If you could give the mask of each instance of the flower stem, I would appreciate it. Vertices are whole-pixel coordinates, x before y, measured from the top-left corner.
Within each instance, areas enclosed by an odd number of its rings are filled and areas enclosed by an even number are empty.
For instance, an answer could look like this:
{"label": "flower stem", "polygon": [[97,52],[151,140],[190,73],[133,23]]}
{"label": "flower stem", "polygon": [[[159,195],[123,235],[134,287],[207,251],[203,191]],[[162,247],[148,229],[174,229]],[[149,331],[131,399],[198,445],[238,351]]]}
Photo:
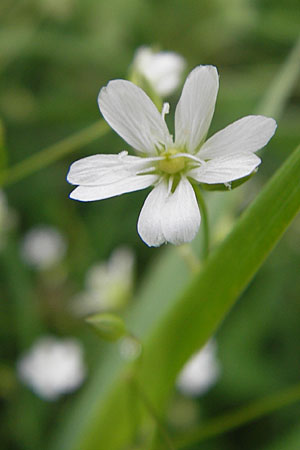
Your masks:
{"label": "flower stem", "polygon": [[129,400],[128,407],[130,414],[132,433],[132,442],[133,446],[137,444],[138,442],[139,433],[140,425],[140,417],[138,405],[138,401],[136,389],[136,382],[134,374],[132,374],[129,378],[128,389],[129,387],[128,395],[129,393],[128,400]]}
{"label": "flower stem", "polygon": [[203,251],[204,259],[208,258],[210,243],[210,237],[209,228],[208,215],[207,208],[202,195],[198,186],[197,185],[193,185],[196,196],[198,203],[200,209],[202,226],[204,239]]}
{"label": "flower stem", "polygon": [[[164,441],[164,448],[171,450],[175,450],[170,438],[168,432],[165,427],[148,397],[141,386],[138,380],[138,375],[143,355],[142,350],[133,363],[128,375],[129,389],[129,397],[131,409],[132,424],[133,438],[133,444],[138,444],[139,436],[140,418],[137,400],[141,400],[143,405],[154,422],[156,426],[155,434],[154,439],[155,441],[156,432],[159,432]],[[138,338],[132,335],[129,335],[130,337],[135,339],[142,345]]]}
{"label": "flower stem", "polygon": [[158,415],[149,399],[143,390],[140,386],[136,379],[134,379],[135,388],[137,393],[139,397],[142,401],[145,407],[150,415],[154,421],[165,443],[165,448],[169,450],[175,450],[175,448],[166,429],[164,425],[161,421]]}
{"label": "flower stem", "polygon": [[181,256],[184,260],[191,271],[193,273],[197,273],[199,270],[201,265],[199,260],[193,251],[191,245],[187,243],[188,244],[183,244],[178,247],[178,250]]}
{"label": "flower stem", "polygon": [[66,138],[46,148],[9,168],[6,169],[0,172],[0,185],[9,185],[19,181],[37,171],[60,159],[69,153],[87,144],[104,135],[109,129],[109,128],[105,121],[101,120]]}

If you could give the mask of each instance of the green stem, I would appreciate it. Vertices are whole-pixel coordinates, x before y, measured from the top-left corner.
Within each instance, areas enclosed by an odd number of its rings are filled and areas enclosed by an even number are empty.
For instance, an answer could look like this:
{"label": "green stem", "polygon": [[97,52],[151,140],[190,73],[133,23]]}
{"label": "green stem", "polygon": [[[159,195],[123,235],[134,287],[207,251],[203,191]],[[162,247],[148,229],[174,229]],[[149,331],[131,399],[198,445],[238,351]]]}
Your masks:
{"label": "green stem", "polygon": [[203,251],[204,259],[207,259],[209,252],[210,244],[210,240],[209,225],[207,208],[202,195],[201,193],[198,185],[193,185],[194,189],[198,203],[200,209],[201,217],[201,225],[203,232],[204,240]]}
{"label": "green stem", "polygon": [[291,387],[285,389],[278,393],[272,394],[249,404],[234,411],[222,415],[211,420],[190,432],[183,435],[175,440],[176,448],[181,449],[200,442],[223,433],[234,429],[249,422],[257,419],[282,408],[283,407],[294,403],[300,401],[300,383],[299,383]]}
{"label": "green stem", "polygon": [[7,151],[5,141],[5,132],[3,124],[0,118],[0,168],[3,169],[7,164]]}
{"label": "green stem", "polygon": [[102,120],[97,122],[78,132],[46,148],[11,167],[0,172],[0,185],[9,185],[19,181],[37,171],[60,159],[69,153],[87,144],[104,135],[109,129],[107,123]]}
{"label": "green stem", "polygon": [[166,429],[164,425],[161,421],[159,417],[149,399],[139,384],[136,380],[134,380],[135,388],[137,393],[139,397],[142,401],[146,409],[154,421],[161,435],[164,440],[165,444],[164,448],[167,449],[171,450],[175,450],[175,448]]}
{"label": "green stem", "polygon": [[299,76],[300,70],[300,36],[299,36],[288,56],[285,62],[281,67],[268,89],[266,94],[263,99],[259,104],[255,111],[255,113],[273,117],[277,119],[280,117],[295,85]]}
{"label": "green stem", "polygon": [[130,377],[128,386],[129,388],[129,395],[128,399],[129,401],[128,405],[128,409],[130,412],[132,431],[132,442],[133,446],[137,444],[138,443],[138,439],[140,426],[140,416],[137,401],[136,382],[134,375]]}
{"label": "green stem", "polygon": [[200,269],[201,265],[199,260],[195,254],[190,244],[186,243],[181,245],[177,247],[180,254],[186,263],[188,267],[191,271],[193,273],[197,273]]}

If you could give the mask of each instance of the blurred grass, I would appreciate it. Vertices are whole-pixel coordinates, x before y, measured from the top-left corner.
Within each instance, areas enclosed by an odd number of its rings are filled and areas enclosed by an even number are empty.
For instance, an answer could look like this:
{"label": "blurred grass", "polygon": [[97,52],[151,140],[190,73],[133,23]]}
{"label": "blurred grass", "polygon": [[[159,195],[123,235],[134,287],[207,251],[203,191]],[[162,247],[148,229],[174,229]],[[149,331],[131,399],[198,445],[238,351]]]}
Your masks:
{"label": "blurred grass", "polygon": [[[221,87],[211,133],[243,115],[249,114],[259,102],[298,38],[300,13],[298,0],[253,2],[246,0],[129,1],[63,0],[1,0],[0,7],[0,116],[5,134],[5,153],[0,153],[0,163],[12,166],[99,120],[96,98],[99,90],[109,79],[125,77],[136,47],[143,44],[155,44],[162,48],[180,52],[187,60],[189,69],[200,63],[218,65]],[[70,188],[64,180],[70,162],[79,157],[98,152],[117,152],[124,149],[124,143],[111,132],[100,140],[80,148],[53,165],[6,189],[9,204],[16,212],[16,224],[4,252],[0,250],[1,312],[1,363],[14,371],[16,358],[42,329],[62,335],[75,334],[86,343],[87,359],[92,370],[102,351],[94,350],[95,342],[86,330],[72,320],[67,310],[69,298],[81,288],[86,270],[92,262],[105,258],[118,244],[127,243],[133,247],[138,257],[137,282],[140,286],[146,267],[165,249],[148,249],[140,241],[135,230],[138,211],[145,196],[143,192],[89,205],[74,204],[67,198]],[[228,408],[299,380],[298,354],[300,350],[299,313],[299,287],[296,283],[300,261],[299,242],[299,222],[296,222],[250,286],[218,332],[218,337],[223,373],[219,385],[198,403],[204,417],[210,417]],[[3,395],[0,433],[4,448],[41,450],[45,441],[57,428],[56,417],[67,413],[72,397],[51,406],[38,400],[15,380],[15,388]],[[23,232],[40,222],[59,226],[69,241],[69,250],[66,263],[67,280],[57,288],[51,288],[39,274],[34,274],[22,265],[18,251]],[[299,407],[267,418],[203,445],[203,449],[280,448],[297,449]],[[277,133],[264,157],[264,162],[258,174],[239,195],[243,199],[238,206],[229,206],[233,217],[239,212],[300,141],[299,118],[300,85],[295,81],[294,91],[283,112]],[[177,99],[175,94],[170,100],[172,109]],[[278,87],[283,93],[286,85],[280,82]],[[15,317],[16,304],[21,312]]]}
{"label": "blurred grass", "polygon": [[235,428],[240,426],[253,420],[257,420],[264,416],[284,407],[300,401],[300,384],[297,384],[278,393],[260,399],[236,410],[212,419],[206,423],[204,423],[180,437],[175,438],[176,448],[186,448],[192,445],[226,432],[231,431]]}

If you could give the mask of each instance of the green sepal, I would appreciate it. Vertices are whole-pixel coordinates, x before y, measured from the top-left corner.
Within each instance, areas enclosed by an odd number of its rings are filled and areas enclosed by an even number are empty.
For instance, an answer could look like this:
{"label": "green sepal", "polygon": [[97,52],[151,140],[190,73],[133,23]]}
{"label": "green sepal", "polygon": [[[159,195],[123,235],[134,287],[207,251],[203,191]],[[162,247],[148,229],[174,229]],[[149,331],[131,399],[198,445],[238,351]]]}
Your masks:
{"label": "green sepal", "polygon": [[112,341],[116,341],[127,333],[125,324],[122,318],[114,314],[108,313],[100,313],[87,317],[85,320],[92,328],[96,333],[100,337],[105,340]]}

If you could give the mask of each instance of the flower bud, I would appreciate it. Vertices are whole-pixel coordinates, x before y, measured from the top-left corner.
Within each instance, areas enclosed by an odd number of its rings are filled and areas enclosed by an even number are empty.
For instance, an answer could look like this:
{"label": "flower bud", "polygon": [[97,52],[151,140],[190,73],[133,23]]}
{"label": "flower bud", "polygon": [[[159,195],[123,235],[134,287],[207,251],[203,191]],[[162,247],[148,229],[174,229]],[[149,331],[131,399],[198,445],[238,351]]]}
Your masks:
{"label": "flower bud", "polygon": [[126,329],[125,324],[122,318],[116,315],[109,313],[101,313],[89,317],[85,319],[86,321],[102,339],[110,341],[116,341],[126,333]]}

